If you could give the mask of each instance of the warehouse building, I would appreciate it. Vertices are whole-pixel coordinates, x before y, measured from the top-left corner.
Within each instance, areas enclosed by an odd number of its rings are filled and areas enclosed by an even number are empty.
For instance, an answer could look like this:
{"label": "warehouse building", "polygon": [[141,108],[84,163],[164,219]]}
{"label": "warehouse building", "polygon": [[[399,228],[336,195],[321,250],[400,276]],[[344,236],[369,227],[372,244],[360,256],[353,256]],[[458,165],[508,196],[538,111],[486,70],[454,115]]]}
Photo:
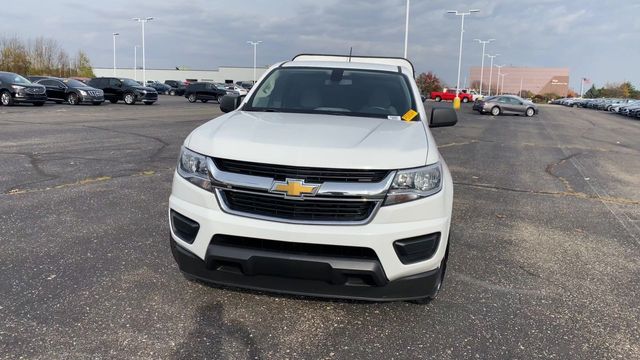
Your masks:
{"label": "warehouse building", "polygon": [[[146,81],[150,80],[162,82],[166,80],[191,81],[203,81],[218,82],[222,83],[226,81],[249,81],[253,80],[253,67],[220,67],[216,70],[194,70],[162,69],[146,69]],[[118,68],[115,72],[117,77],[129,78],[142,81],[142,70],[130,68]],[[93,68],[94,74],[98,77],[109,77],[114,76],[114,68]],[[268,68],[256,68],[256,75],[258,79]]]}
{"label": "warehouse building", "polygon": [[[520,90],[525,91],[529,91],[535,94],[555,94],[562,97],[566,97],[569,90],[569,68],[540,68],[518,67],[503,67],[500,71],[501,74],[506,74],[504,77],[504,84],[500,78],[500,86],[504,85],[504,89],[499,90],[501,93],[514,94],[519,94]],[[490,77],[490,67],[485,67],[483,77],[483,93],[487,93],[491,83],[492,95],[496,92],[498,81],[498,69],[494,67],[491,80]],[[472,67],[470,70],[470,83],[473,88],[478,88],[480,83],[481,73],[481,67]]]}

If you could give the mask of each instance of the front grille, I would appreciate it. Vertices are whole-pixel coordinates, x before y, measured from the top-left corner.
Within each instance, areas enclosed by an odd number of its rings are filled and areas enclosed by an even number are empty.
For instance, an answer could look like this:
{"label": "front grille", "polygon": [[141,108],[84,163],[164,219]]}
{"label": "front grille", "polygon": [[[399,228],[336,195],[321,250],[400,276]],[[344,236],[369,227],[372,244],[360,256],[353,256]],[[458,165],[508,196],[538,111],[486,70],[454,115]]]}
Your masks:
{"label": "front grille", "polygon": [[318,256],[336,258],[350,258],[378,260],[376,253],[373,249],[362,247],[302,243],[279,241],[261,239],[227,235],[217,234],[212,238],[212,243],[218,245],[238,248],[260,250],[288,254]]}
{"label": "front grille", "polygon": [[281,165],[275,165],[216,158],[215,157],[214,161],[217,168],[223,171],[240,174],[267,177],[282,181],[288,178],[301,179],[312,183],[335,182],[380,182],[389,174],[389,170],[338,169],[328,168],[300,167]]}
{"label": "front grille", "polygon": [[46,90],[44,87],[29,87],[25,89],[25,92],[29,94],[44,94]]}
{"label": "front grille", "polygon": [[339,199],[333,200],[324,200],[307,198],[303,200],[289,199],[260,194],[223,190],[221,194],[225,203],[230,210],[243,213],[295,221],[328,222],[362,222],[369,218],[378,203],[371,201],[347,201]]}
{"label": "front grille", "polygon": [[101,91],[93,90],[91,90],[87,92],[90,96],[103,96],[103,92]]}

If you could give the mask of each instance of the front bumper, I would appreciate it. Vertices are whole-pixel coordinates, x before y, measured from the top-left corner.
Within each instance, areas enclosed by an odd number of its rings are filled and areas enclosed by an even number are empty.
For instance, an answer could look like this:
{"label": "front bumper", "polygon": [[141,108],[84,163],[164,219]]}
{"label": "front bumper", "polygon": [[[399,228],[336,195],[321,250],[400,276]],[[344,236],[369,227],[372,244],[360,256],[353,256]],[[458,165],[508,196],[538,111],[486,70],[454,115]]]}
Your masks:
{"label": "front bumper", "polygon": [[38,103],[45,102],[49,99],[48,98],[46,94],[40,94],[20,93],[16,93],[14,98],[14,102],[19,103]]}
{"label": "front bumper", "polygon": [[158,93],[156,92],[150,93],[152,92],[148,92],[145,94],[138,93],[137,95],[137,99],[138,101],[149,102],[154,102],[158,100]]}
{"label": "front bumper", "polygon": [[101,103],[105,101],[105,100],[104,96],[103,96],[82,95],[79,98],[80,102],[83,103]]}
{"label": "front bumper", "polygon": [[437,269],[391,281],[386,281],[380,262],[354,259],[332,259],[300,255],[296,256],[245,250],[211,244],[204,261],[179,245],[171,238],[171,250],[180,270],[189,276],[212,284],[256,290],[299,295],[377,301],[391,301],[417,299],[434,296],[436,292],[441,270]]}
{"label": "front bumper", "polygon": [[[197,187],[174,173],[172,193],[169,202],[169,214],[173,211],[198,223],[200,228],[191,243],[181,240],[170,223],[172,252],[182,271],[194,277],[218,284],[263,290],[319,296],[373,300],[392,300],[422,298],[433,293],[442,260],[445,254],[449,231],[453,192],[451,176],[443,163],[443,189],[438,193],[427,198],[402,204],[381,207],[372,220],[367,225],[331,225],[291,224],[257,219],[225,213],[220,207],[215,194]],[[267,254],[255,249],[240,251],[236,248],[227,248],[212,241],[216,235],[223,235],[301,244],[317,244],[339,247],[354,247],[370,249],[375,253],[374,259],[360,260],[327,257],[300,258],[273,250]],[[440,232],[440,240],[433,255],[428,259],[404,265],[394,247],[394,241],[422,236]],[[334,277],[326,273],[340,274],[345,272],[350,274],[356,271],[365,271],[366,278],[378,280],[355,283],[347,276],[336,282]],[[269,268],[279,268],[283,271],[275,273],[255,272],[246,269],[253,269],[255,260]],[[236,264],[235,271],[228,271],[217,263],[227,264],[229,260]],[[299,268],[299,272],[310,276],[291,275],[294,268]],[[326,277],[317,277],[314,273],[322,273]]]}

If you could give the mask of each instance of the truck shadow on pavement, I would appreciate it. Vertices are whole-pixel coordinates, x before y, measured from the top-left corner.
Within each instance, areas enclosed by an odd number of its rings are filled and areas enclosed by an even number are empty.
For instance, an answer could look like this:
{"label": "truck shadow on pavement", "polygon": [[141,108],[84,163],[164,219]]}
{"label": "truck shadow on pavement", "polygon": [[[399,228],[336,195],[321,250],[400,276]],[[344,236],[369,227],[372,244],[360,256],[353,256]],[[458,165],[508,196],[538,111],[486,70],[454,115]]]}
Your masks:
{"label": "truck shadow on pavement", "polygon": [[184,341],[180,343],[175,352],[173,358],[178,359],[234,359],[239,358],[260,359],[260,352],[255,341],[247,327],[238,321],[224,319],[224,308],[222,304],[215,302],[201,305],[195,313],[195,327],[184,337]]}

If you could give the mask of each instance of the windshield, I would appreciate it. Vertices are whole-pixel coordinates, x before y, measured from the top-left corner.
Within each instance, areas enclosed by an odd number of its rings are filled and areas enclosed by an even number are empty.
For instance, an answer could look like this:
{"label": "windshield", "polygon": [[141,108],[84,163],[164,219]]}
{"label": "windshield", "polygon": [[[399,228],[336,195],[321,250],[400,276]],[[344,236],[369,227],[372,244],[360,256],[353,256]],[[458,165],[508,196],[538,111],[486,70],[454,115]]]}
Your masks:
{"label": "windshield", "polygon": [[88,86],[84,83],[80,81],[72,79],[67,79],[65,80],[62,81],[68,86],[71,87],[84,87]]}
{"label": "windshield", "polygon": [[16,74],[17,75],[13,76],[12,81],[15,84],[23,84],[27,85],[32,83],[27,79],[21,76]]}
{"label": "windshield", "polygon": [[260,83],[259,87],[243,110],[248,111],[269,111],[311,113],[375,117],[387,117],[397,119],[411,110],[415,110],[415,105],[408,81],[403,74],[396,72],[390,72],[366,70],[285,67],[277,69],[270,73],[266,79]]}
{"label": "windshield", "polygon": [[125,79],[120,79],[123,83],[124,85],[131,86],[142,86],[138,82],[132,79],[128,79],[124,78]]}

